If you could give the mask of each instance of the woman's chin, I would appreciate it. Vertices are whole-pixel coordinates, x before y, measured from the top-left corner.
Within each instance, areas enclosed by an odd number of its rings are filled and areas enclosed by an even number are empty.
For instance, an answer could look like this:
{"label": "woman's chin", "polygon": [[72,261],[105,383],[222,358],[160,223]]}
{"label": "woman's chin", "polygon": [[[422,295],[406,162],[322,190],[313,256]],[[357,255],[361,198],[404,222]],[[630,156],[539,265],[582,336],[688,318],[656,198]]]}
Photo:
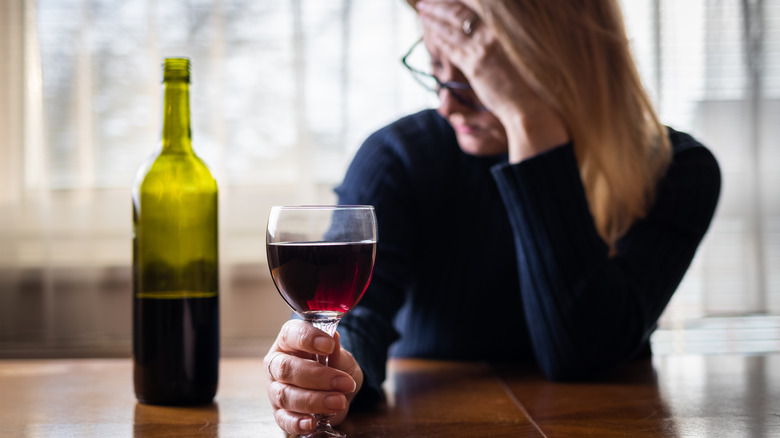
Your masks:
{"label": "woman's chin", "polygon": [[457,138],[460,149],[466,154],[476,156],[492,156],[507,153],[507,145],[491,139],[487,140],[471,134],[458,134]]}

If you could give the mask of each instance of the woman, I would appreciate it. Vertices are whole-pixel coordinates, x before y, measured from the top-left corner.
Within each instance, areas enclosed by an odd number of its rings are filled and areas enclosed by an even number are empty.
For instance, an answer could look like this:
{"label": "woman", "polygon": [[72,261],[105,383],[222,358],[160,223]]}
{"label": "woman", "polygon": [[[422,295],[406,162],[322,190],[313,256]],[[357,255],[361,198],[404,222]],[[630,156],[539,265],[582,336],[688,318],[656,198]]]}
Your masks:
{"label": "woman", "polygon": [[[264,360],[272,381],[268,390],[278,424],[289,433],[301,433],[314,427],[310,412],[334,412],[334,425],[343,420],[350,406],[372,406],[380,397],[387,355],[466,360],[534,361],[550,379],[591,379],[605,374],[627,361],[650,354],[648,337],[688,267],[715,211],[720,187],[719,166],[709,151],[688,135],[663,126],[656,117],[633,62],[617,0],[423,0],[412,2],[420,17],[440,100],[439,108],[405,117],[367,138],[337,191],[340,204],[374,204],[378,217],[380,242],[375,275],[361,303],[343,319],[335,340],[299,321],[288,322]],[[314,353],[331,354],[331,368],[322,367],[309,360]]]}

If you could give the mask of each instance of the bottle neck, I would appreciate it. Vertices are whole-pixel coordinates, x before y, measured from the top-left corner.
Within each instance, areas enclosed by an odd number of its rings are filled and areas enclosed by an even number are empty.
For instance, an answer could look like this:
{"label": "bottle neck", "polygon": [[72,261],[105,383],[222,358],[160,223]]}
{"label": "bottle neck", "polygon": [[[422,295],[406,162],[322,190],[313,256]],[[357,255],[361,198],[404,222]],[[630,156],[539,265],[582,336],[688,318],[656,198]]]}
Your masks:
{"label": "bottle neck", "polygon": [[162,137],[162,153],[172,153],[187,154],[192,153],[189,96],[189,85],[188,81],[180,79],[165,79],[164,84],[163,118]]}

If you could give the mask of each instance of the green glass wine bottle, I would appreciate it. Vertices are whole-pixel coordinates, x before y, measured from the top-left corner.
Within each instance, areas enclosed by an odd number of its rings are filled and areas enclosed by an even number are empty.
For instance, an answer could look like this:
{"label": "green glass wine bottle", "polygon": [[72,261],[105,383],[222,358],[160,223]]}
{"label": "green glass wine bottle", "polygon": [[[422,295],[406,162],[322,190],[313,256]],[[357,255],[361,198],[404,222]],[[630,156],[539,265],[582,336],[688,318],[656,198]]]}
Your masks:
{"label": "green glass wine bottle", "polygon": [[216,182],[204,162],[192,151],[189,95],[190,77],[190,61],[184,58],[167,58],[163,66],[163,117],[161,149],[139,168],[132,190],[133,218],[133,357],[135,394],[140,403],[170,405],[188,405],[210,403],[216,394],[218,379],[219,349],[218,240],[218,191]]}

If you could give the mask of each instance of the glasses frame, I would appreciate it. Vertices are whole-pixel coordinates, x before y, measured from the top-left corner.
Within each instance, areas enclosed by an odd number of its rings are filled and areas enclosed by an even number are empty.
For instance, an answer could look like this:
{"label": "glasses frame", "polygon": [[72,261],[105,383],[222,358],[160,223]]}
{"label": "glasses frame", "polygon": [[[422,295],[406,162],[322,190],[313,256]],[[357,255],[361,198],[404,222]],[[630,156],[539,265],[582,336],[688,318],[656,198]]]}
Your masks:
{"label": "glasses frame", "polygon": [[[438,95],[442,90],[447,90],[459,103],[470,108],[481,111],[488,111],[488,109],[478,103],[473,99],[466,98],[459,93],[459,91],[469,91],[473,92],[473,88],[468,83],[455,81],[442,81],[434,75],[418,69],[412,66],[408,63],[408,59],[413,52],[423,41],[423,37],[420,37],[407,51],[401,59],[402,65],[411,73],[413,78],[424,88]],[[430,78],[436,83],[436,87],[432,87],[425,83],[420,77]]]}

